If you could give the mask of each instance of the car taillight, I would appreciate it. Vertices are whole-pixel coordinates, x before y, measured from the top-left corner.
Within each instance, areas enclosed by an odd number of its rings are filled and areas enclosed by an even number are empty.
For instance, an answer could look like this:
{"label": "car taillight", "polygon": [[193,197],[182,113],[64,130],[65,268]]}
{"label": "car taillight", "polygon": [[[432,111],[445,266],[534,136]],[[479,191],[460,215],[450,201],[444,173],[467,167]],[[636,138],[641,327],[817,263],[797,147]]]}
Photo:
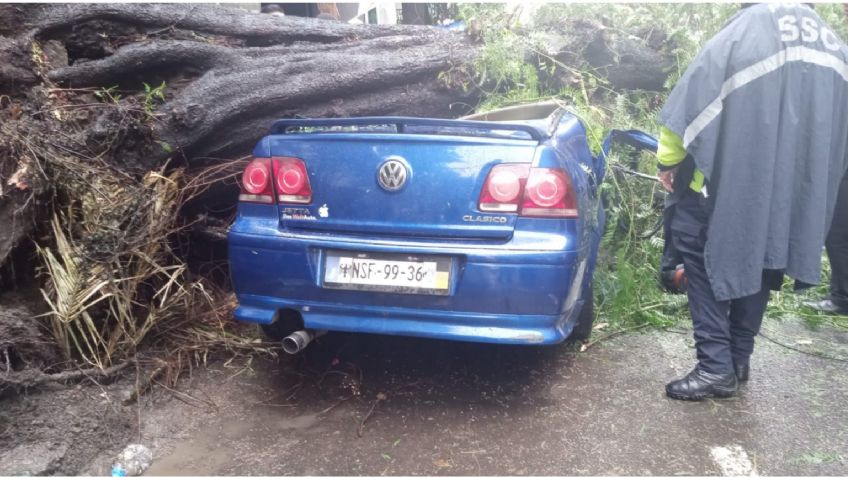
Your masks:
{"label": "car taillight", "polygon": [[576,199],[569,176],[561,169],[545,168],[532,168],[526,181],[523,200],[521,204],[520,216],[529,217],[577,217],[578,213]]}
{"label": "car taillight", "polygon": [[489,173],[480,196],[479,209],[485,212],[518,212],[522,189],[530,168],[530,164],[501,164],[494,167]]}
{"label": "car taillight", "polygon": [[271,180],[271,159],[253,159],[245,169],[242,178],[242,192],[239,196],[239,200],[245,202],[253,202],[270,204],[274,202],[273,190]]}
{"label": "car taillight", "polygon": [[480,195],[479,210],[485,212],[518,212],[520,216],[533,217],[573,218],[578,216],[576,200],[569,176],[562,169],[546,168],[531,168],[529,164],[500,164],[491,169]]}
{"label": "car taillight", "polygon": [[307,204],[311,202],[312,198],[312,193],[306,167],[302,160],[295,158],[284,157],[282,158],[273,158],[272,161],[278,203],[285,203]]}

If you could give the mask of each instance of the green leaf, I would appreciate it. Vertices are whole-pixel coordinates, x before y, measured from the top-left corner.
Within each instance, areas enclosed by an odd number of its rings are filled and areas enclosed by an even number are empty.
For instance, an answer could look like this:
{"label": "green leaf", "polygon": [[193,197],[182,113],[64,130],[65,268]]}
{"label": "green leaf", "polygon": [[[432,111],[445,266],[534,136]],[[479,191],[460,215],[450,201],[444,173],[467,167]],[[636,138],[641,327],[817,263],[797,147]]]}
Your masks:
{"label": "green leaf", "polygon": [[173,152],[173,148],[168,142],[164,141],[156,140],[157,144],[159,144],[163,151],[167,153],[171,153]]}

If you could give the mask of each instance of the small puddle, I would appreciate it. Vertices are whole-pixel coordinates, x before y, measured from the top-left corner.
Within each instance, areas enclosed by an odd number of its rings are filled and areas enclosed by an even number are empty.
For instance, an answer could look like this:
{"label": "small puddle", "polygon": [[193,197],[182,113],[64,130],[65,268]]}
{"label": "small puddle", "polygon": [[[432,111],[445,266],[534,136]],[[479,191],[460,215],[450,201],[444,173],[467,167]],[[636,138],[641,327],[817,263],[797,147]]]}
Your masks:
{"label": "small puddle", "polygon": [[159,459],[154,459],[154,463],[145,475],[198,475],[198,469],[218,469],[231,462],[234,456],[232,449],[222,446],[220,440],[201,436],[194,440],[185,441],[178,444],[169,456]]}
{"label": "small puddle", "polygon": [[279,430],[305,430],[313,426],[318,420],[318,414],[307,414],[288,419],[269,423],[275,428]]}
{"label": "small puddle", "polygon": [[226,419],[199,429],[197,434],[185,440],[180,441],[167,456],[161,457],[154,456],[154,463],[145,475],[183,475],[216,474],[225,469],[234,462],[236,456],[242,447],[249,447],[254,444],[253,441],[274,432],[285,431],[307,431],[318,422],[318,414],[307,414],[286,418],[274,412],[260,412],[250,420],[238,419]]}

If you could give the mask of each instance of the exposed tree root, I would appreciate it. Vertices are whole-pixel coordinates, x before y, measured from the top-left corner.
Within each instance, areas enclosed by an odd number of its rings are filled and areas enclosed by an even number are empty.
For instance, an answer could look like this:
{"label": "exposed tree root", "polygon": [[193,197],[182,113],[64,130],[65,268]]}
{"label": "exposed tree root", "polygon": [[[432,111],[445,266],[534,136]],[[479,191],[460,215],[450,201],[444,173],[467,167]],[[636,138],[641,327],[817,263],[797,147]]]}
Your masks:
{"label": "exposed tree root", "polygon": [[52,374],[48,374],[36,369],[0,373],[0,385],[9,385],[24,389],[30,388],[49,383],[77,381],[87,378],[104,379],[113,377],[126,368],[134,360],[128,359],[118,364],[105,369],[97,368],[90,368],[66,371]]}

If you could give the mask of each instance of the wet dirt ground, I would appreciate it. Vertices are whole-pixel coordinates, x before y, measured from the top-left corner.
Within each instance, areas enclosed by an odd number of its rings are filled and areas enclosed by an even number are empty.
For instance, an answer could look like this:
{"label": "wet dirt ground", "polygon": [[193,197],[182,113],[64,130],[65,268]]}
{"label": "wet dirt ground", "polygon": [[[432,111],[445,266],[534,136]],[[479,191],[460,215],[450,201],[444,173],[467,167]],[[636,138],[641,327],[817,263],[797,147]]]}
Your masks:
{"label": "wet dirt ground", "polygon": [[[664,397],[663,384],[689,370],[695,356],[688,330],[620,335],[580,353],[563,347],[523,348],[346,334],[329,334],[300,357],[273,362],[256,359],[214,364],[183,381],[177,393],[160,389],[148,395],[129,414],[142,425],[125,437],[152,447],[155,462],[145,475],[228,474],[476,474],[610,474],[713,475],[757,472],[761,475],[848,475],[848,363],[799,353],[761,337],[752,364],[752,378],[735,398],[694,403],[674,401]],[[848,359],[848,331],[825,325],[814,331],[800,322],[768,320],[763,334],[788,346]],[[76,469],[58,467],[65,472],[105,474],[116,451],[110,447]]]}

